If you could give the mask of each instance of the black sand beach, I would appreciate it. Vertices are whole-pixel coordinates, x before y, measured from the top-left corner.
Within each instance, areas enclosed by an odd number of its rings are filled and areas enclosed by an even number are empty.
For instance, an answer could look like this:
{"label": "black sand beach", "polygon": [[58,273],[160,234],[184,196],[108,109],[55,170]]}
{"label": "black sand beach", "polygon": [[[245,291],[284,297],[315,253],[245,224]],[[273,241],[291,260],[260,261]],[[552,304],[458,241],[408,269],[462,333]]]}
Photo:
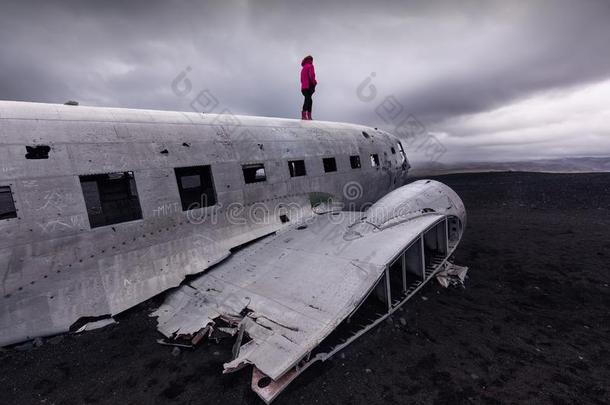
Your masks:
{"label": "black sand beach", "polygon": [[[404,311],[360,339],[332,359],[308,369],[274,404],[379,404],[384,403],[443,404],[477,403],[496,404],[520,403],[541,404],[610,404],[610,174],[483,173],[450,175],[436,178],[452,187],[464,200],[468,214],[468,228],[455,256],[455,263],[471,267],[465,289],[445,289],[433,282],[404,307]],[[231,341],[205,343],[194,350],[183,350],[176,356],[171,347],[157,345],[156,321],[147,316],[164,298],[160,296],[118,317],[119,323],[100,330],[44,340],[42,346],[23,350],[9,349],[0,351],[0,404],[263,404],[250,389],[250,369],[222,376],[222,364],[231,358]]]}

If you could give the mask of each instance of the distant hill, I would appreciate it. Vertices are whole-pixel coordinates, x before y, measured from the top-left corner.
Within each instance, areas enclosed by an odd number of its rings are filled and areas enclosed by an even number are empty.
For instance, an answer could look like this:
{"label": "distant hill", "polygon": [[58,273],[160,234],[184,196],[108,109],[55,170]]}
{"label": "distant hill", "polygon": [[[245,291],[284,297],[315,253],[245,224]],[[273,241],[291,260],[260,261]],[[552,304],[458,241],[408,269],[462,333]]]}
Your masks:
{"label": "distant hill", "polygon": [[547,159],[528,161],[502,162],[468,162],[449,164],[444,164],[436,162],[414,162],[409,174],[415,177],[453,173],[474,172],[507,171],[550,172],[564,173],[585,172],[610,172],[610,157],[581,157],[575,158]]}

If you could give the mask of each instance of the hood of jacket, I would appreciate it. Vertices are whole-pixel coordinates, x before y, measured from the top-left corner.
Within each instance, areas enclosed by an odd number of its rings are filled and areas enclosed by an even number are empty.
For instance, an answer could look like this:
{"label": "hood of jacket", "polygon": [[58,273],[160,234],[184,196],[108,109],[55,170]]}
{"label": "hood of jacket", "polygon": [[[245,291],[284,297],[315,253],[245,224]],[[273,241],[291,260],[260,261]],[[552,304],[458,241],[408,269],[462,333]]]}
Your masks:
{"label": "hood of jacket", "polygon": [[309,55],[302,60],[301,65],[302,66],[304,66],[306,64],[312,64],[313,62],[313,57]]}

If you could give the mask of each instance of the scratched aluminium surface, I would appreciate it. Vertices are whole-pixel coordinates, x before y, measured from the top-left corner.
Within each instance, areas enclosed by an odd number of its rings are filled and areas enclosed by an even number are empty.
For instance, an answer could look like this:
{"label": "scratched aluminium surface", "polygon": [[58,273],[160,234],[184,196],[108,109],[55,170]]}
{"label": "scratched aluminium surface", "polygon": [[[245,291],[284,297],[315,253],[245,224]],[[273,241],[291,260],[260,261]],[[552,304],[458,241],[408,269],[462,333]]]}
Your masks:
{"label": "scratched aluminium surface", "polygon": [[[324,193],[357,209],[406,182],[406,170],[400,156],[389,151],[396,146],[396,138],[382,131],[357,125],[271,118],[234,116],[229,121],[223,115],[103,108],[0,101],[0,186],[10,186],[18,217],[0,221],[0,346],[35,337],[63,332],[80,318],[117,314],[181,282],[185,275],[198,273],[226,258],[232,248],[282,228],[281,214],[292,220],[311,215],[311,194]],[[91,229],[78,176],[133,171],[143,219]],[[217,198],[216,205],[186,212],[182,210],[174,168],[210,164]],[[245,185],[241,164],[264,163],[268,181]],[[291,178],[285,162],[289,159],[303,159],[307,167],[307,176]],[[50,146],[48,159],[25,159],[26,146]],[[336,157],[337,171],[325,174],[322,157]],[[351,169],[349,156],[361,155],[362,168]],[[379,155],[380,165],[372,168],[368,160],[372,153]],[[344,194],[347,185],[355,186],[355,193]]]}

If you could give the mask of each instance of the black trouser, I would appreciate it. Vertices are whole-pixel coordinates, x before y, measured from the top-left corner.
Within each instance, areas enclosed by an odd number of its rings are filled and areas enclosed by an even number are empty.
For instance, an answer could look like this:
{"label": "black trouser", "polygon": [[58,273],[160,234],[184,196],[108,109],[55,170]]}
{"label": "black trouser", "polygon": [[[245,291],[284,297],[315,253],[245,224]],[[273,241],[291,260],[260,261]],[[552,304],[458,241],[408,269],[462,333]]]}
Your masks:
{"label": "black trouser", "polygon": [[306,111],[311,113],[313,100],[312,101],[312,96],[315,90],[311,88],[306,88],[308,89],[302,89],[302,93],[304,97],[304,102],[302,110]]}

